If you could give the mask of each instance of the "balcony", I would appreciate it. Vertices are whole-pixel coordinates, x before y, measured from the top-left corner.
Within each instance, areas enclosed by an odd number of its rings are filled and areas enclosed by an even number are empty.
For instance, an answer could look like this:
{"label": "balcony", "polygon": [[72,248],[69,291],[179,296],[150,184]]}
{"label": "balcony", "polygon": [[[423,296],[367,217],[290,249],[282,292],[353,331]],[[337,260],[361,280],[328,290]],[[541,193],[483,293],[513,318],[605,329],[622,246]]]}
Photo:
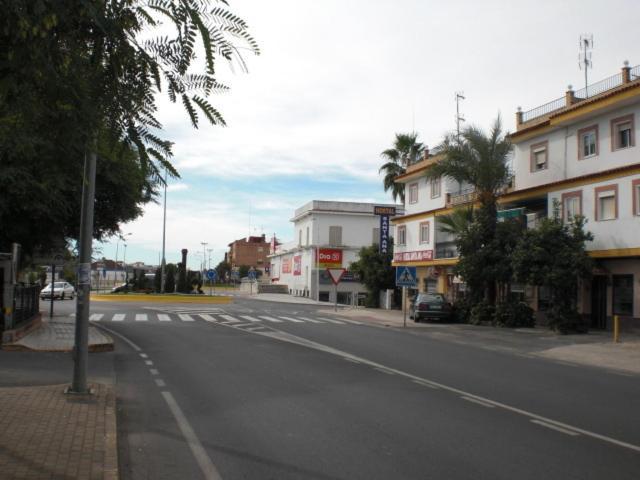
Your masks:
{"label": "balcony", "polygon": [[478,192],[472,187],[461,191],[457,193],[446,193],[446,206],[449,208],[477,201],[478,197]]}

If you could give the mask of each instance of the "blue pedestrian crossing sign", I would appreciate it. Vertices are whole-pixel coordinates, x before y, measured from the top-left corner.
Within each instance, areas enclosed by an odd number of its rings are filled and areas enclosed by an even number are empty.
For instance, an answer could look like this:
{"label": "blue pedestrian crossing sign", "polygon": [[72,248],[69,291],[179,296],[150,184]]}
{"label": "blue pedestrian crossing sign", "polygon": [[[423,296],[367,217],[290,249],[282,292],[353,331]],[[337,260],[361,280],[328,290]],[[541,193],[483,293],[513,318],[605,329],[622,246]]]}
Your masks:
{"label": "blue pedestrian crossing sign", "polygon": [[396,287],[408,287],[415,288],[417,285],[417,267],[400,266],[402,267],[396,267]]}
{"label": "blue pedestrian crossing sign", "polygon": [[208,279],[211,280],[215,280],[217,276],[217,271],[213,269],[209,269],[206,273]]}

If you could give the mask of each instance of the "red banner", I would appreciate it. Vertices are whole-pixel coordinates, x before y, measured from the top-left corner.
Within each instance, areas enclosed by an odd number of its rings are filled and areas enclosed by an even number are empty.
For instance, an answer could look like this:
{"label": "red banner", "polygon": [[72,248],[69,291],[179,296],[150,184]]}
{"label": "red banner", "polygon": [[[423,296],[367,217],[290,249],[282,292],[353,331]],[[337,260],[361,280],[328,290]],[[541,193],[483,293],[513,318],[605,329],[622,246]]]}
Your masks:
{"label": "red banner", "polygon": [[321,248],[319,251],[319,257],[317,263],[318,267],[325,268],[341,268],[343,259],[343,251],[339,249],[335,249]]}
{"label": "red banner", "polygon": [[298,255],[293,257],[293,275],[296,276],[300,276],[302,271],[302,255]]}
{"label": "red banner", "polygon": [[287,273],[291,273],[291,258],[288,258],[284,259],[283,257],[282,262],[282,272],[283,274]]}
{"label": "red banner", "polygon": [[394,262],[405,262],[422,261],[433,260],[433,250],[424,250],[420,251],[400,252],[394,253]]}

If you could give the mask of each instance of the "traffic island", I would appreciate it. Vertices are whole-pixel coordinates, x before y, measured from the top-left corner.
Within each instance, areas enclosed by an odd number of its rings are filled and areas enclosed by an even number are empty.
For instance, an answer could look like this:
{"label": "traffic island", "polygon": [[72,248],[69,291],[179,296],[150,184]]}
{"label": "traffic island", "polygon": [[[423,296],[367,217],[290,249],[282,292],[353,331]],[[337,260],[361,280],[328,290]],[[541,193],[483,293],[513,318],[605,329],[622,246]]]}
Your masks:
{"label": "traffic island", "polygon": [[229,295],[198,295],[186,294],[182,295],[178,294],[148,294],[124,293],[122,294],[91,294],[91,301],[104,302],[134,302],[157,303],[168,303],[172,304],[179,303],[210,304],[228,304],[233,302],[233,297]]}

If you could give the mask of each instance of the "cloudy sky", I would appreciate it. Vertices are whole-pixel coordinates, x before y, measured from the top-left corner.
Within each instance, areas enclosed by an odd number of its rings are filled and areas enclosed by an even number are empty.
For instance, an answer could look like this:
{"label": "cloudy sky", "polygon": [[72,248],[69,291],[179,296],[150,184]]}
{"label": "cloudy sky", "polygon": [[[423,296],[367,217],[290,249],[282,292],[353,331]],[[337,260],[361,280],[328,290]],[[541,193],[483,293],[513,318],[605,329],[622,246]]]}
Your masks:
{"label": "cloudy sky", "polygon": [[[179,261],[181,247],[202,253],[202,242],[208,242],[213,266],[221,260],[228,243],[251,234],[274,234],[285,240],[293,238],[290,220],[294,209],[313,199],[377,202],[391,202],[390,196],[383,191],[378,169],[382,162],[379,152],[391,146],[395,132],[417,131],[425,144],[435,146],[455,125],[455,91],[465,92],[461,108],[467,122],[487,128],[499,112],[507,130],[514,130],[517,106],[526,110],[562,96],[569,83],[577,89],[584,86],[584,74],[578,67],[578,40],[581,33],[592,33],[594,38],[593,68],[588,74],[595,81],[617,73],[626,59],[633,65],[640,64],[637,20],[640,16],[640,3],[636,0],[535,0],[443,0],[230,0],[230,10],[246,20],[261,49],[260,57],[247,56],[248,74],[219,70],[233,91],[210,99],[229,123],[225,129],[204,125],[194,131],[181,107],[161,100],[160,116],[167,137],[175,142],[175,163],[182,177],[170,183],[167,200],[167,262]],[[158,265],[162,235],[162,205],[148,205],[142,218],[121,228],[127,239],[126,262],[141,261]],[[98,246],[100,256],[122,259],[124,248],[114,240]],[[202,259],[190,254],[189,266],[197,267]]]}

